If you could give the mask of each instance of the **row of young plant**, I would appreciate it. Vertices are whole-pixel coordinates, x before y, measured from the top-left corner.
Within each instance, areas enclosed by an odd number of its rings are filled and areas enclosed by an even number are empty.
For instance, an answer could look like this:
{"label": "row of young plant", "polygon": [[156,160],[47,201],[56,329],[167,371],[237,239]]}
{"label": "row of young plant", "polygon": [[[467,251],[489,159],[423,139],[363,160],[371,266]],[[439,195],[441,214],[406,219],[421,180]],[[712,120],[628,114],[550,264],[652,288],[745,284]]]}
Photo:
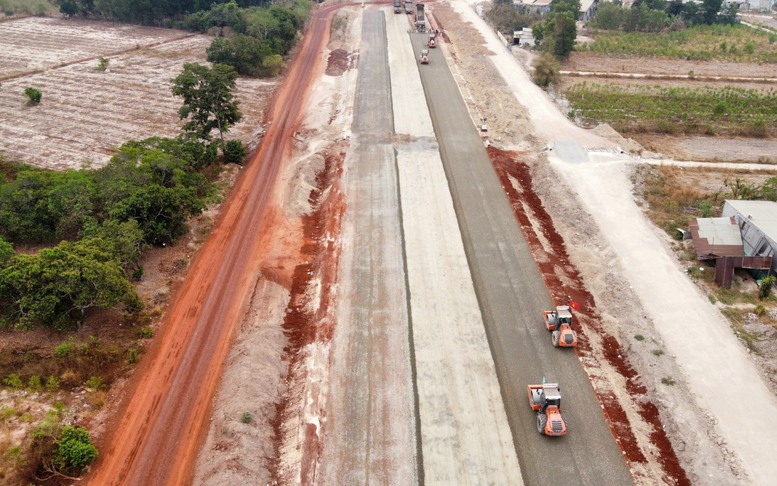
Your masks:
{"label": "row of young plant", "polygon": [[738,25],[704,25],[656,35],[653,33],[604,31],[596,33],[594,42],[576,45],[576,50],[616,56],[660,57],[693,60],[715,60],[739,62],[756,62],[773,63],[777,62],[777,34],[750,28]]}
{"label": "row of young plant", "polygon": [[573,109],[573,115],[589,123],[596,122],[611,124],[616,130],[627,132],[632,131],[647,131],[719,134],[737,134],[761,137],[776,135],[777,119],[777,89],[757,90],[732,87],[717,88],[709,87],[690,88],[635,85],[629,87],[607,84],[589,84],[584,82],[570,86],[563,92]]}

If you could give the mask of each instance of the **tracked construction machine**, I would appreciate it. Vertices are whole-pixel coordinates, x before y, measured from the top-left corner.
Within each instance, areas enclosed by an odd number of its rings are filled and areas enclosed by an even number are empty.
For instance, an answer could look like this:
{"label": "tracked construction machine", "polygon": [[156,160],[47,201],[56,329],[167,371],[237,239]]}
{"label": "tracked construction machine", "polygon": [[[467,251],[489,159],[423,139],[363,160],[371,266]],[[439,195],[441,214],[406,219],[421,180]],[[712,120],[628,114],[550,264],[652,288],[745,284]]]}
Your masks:
{"label": "tracked construction machine", "polygon": [[560,404],[561,398],[559,386],[555,383],[545,383],[537,385],[528,385],[527,389],[530,407],[536,412],[537,427],[538,433],[554,437],[559,436],[563,436],[567,434],[567,424],[560,411]]}
{"label": "tracked construction machine", "polygon": [[551,335],[553,347],[575,347],[577,344],[577,333],[571,328],[572,320],[572,313],[569,306],[557,306],[553,311],[544,311],[544,322],[547,329],[553,333]]}

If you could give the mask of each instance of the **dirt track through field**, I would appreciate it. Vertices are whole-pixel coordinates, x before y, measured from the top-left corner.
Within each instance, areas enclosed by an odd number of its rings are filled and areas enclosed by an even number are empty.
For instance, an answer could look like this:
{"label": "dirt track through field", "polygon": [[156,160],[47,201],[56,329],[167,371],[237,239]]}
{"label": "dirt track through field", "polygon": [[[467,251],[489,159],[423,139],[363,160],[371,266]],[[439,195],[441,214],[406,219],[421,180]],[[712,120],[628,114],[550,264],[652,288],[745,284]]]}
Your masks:
{"label": "dirt track through field", "polygon": [[289,143],[296,129],[311,77],[318,64],[319,47],[329,25],[328,15],[338,6],[318,10],[313,16],[308,33],[292,68],[274,103],[271,118],[273,122],[259,151],[246,167],[211,236],[194,261],[169,310],[159,343],[150,353],[129,389],[113,433],[100,448],[104,453],[87,479],[89,484],[178,485],[191,483],[194,462],[210,411],[211,400],[236,328],[244,311],[272,231],[264,217],[271,201],[279,169],[289,151]]}

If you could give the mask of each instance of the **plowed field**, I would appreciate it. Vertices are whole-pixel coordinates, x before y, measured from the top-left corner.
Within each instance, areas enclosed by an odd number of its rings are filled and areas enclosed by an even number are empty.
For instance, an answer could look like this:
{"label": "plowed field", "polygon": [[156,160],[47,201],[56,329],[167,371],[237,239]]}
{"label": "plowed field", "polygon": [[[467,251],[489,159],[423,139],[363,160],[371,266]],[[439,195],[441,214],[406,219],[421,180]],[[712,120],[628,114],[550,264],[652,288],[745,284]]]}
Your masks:
{"label": "plowed field", "polygon": [[[81,167],[85,164],[98,167],[106,163],[116,147],[129,140],[157,136],[176,136],[181,126],[177,113],[182,101],[171,94],[171,81],[181,70],[185,62],[205,62],[205,51],[212,37],[173,30],[49,18],[26,18],[0,23],[0,151],[7,160],[19,161],[42,167],[61,169]],[[229,137],[239,139],[253,148],[263,132],[260,125],[264,107],[275,82],[240,78],[236,95],[245,118],[230,132]],[[29,106],[23,91],[28,85],[42,91],[41,104]],[[105,71],[97,69],[100,56],[110,60]]]}

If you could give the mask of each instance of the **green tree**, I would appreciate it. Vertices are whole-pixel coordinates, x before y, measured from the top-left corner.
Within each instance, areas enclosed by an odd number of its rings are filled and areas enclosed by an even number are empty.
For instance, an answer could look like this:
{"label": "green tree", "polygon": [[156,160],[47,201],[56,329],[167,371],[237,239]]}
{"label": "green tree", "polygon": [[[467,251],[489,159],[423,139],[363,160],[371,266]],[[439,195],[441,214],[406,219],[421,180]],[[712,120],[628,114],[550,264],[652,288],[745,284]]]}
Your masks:
{"label": "green tree", "polygon": [[250,36],[242,34],[236,34],[225,38],[215,38],[207,49],[207,60],[215,64],[225,64],[233,67],[240,75],[257,75],[265,57],[272,54],[272,51],[269,44]]}
{"label": "green tree", "polygon": [[703,13],[704,23],[711,25],[717,23],[718,17],[718,13],[720,10],[724,0],[703,0],[702,5],[702,9]]}
{"label": "green tree", "polygon": [[0,270],[15,256],[15,254],[13,247],[10,243],[6,241],[0,236]]}
{"label": "green tree", "polygon": [[214,129],[218,130],[219,136],[223,147],[225,134],[233,124],[237,123],[242,117],[233,94],[236,84],[237,74],[231,66],[216,64],[211,68],[195,63],[186,63],[182,72],[173,80],[172,94],[183,98],[183,104],[179,111],[179,118],[188,120],[184,126],[184,130],[203,140],[208,141],[212,140],[211,133]]}
{"label": "green tree", "polygon": [[79,473],[87,466],[97,459],[99,453],[97,448],[92,444],[91,437],[86,429],[79,427],[65,426],[59,438],[55,443],[56,447],[54,462],[61,470],[70,471],[72,470]]}
{"label": "green tree", "polygon": [[110,308],[122,303],[130,311],[140,310],[141,302],[116,259],[104,250],[104,245],[92,239],[76,242],[63,242],[53,248],[40,250],[36,255],[17,254],[0,271],[0,309],[4,309],[6,320],[16,328],[28,329],[38,322],[57,329],[68,329],[76,319],[80,322],[87,310],[93,307]]}
{"label": "green tree", "polygon": [[551,41],[548,48],[558,59],[564,59],[571,53],[574,48],[577,30],[575,17],[567,11],[552,14],[549,20],[549,36]]}
{"label": "green tree", "polygon": [[60,0],[60,6],[59,10],[62,15],[68,17],[76,15],[80,10],[76,1],[74,0]]}
{"label": "green tree", "polygon": [[616,30],[620,29],[624,21],[624,11],[621,6],[611,2],[606,2],[599,5],[592,23],[595,28],[606,30]]}

